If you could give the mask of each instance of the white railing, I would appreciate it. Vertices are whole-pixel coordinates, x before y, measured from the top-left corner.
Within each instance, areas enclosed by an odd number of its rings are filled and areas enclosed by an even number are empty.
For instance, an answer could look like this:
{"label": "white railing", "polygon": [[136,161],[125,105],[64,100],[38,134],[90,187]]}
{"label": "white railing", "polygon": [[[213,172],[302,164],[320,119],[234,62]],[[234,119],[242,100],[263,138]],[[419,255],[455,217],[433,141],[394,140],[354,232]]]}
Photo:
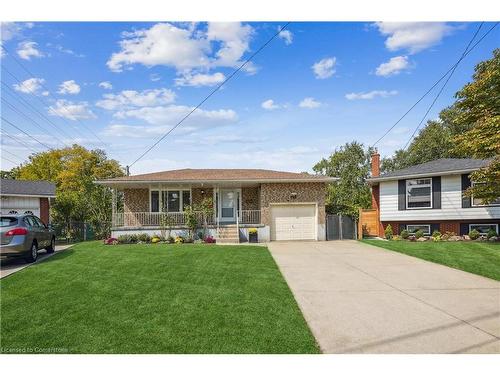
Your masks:
{"label": "white railing", "polygon": [[260,210],[241,210],[239,213],[239,224],[260,224],[261,217],[261,213]]}
{"label": "white railing", "polygon": [[[170,218],[171,226],[183,226],[186,222],[184,213],[180,212],[177,213],[173,212],[166,213],[158,212],[128,212],[124,213],[114,213],[112,219],[112,227],[134,227],[153,226],[157,227],[161,226],[162,216],[166,215]],[[261,216],[260,214],[260,210],[243,210],[239,212],[238,224],[259,224]],[[196,218],[200,226],[204,224],[203,213],[201,212],[196,212]],[[207,225],[213,225],[217,222],[217,218],[211,216],[207,218]]]}

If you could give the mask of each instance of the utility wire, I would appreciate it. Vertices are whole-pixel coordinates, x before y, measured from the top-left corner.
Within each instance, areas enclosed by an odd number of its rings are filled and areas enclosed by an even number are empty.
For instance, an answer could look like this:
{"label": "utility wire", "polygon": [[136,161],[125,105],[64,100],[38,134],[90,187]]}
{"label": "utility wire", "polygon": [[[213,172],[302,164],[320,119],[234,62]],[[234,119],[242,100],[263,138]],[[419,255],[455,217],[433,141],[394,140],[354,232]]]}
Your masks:
{"label": "utility wire", "polygon": [[8,106],[11,110],[27,119],[27,120],[32,122],[34,124],[40,129],[47,135],[54,138],[64,145],[64,146],[68,147],[68,144],[67,144],[58,137],[57,136],[50,133],[36,121],[25,114],[10,103],[4,98],[1,98],[1,101]]}
{"label": "utility wire", "polygon": [[43,143],[36,138],[27,133],[23,130],[8,120],[1,116],[1,118],[3,121],[17,129],[41,145],[45,147],[50,150],[52,150],[52,148]]}
{"label": "utility wire", "polygon": [[[36,76],[23,64],[2,44],[1,46],[14,61],[27,73],[32,77]],[[87,131],[93,135],[102,145],[106,147],[106,145],[98,135],[96,134],[84,123],[77,118],[75,118],[79,123],[86,127]],[[41,83],[42,89],[43,87],[54,100],[57,100],[51,93],[49,89],[47,89],[43,83]],[[71,114],[66,108],[62,107],[67,113],[71,115]],[[38,96],[37,99],[41,100]],[[63,120],[65,120],[64,117]]]}
{"label": "utility wire", "polygon": [[[422,95],[403,115],[371,146],[373,147],[377,145],[390,131],[402,121],[411,110],[415,107],[435,88],[454,68],[459,63],[457,62],[444,74],[433,84],[431,88]],[[499,23],[498,21],[466,52],[464,58],[492,31]]]}
{"label": "utility wire", "polygon": [[1,131],[3,136],[6,136],[10,138],[23,146],[29,150],[30,150],[35,153],[39,152],[38,151],[34,149],[29,145],[25,142],[21,140],[15,136],[9,133],[4,129],[2,127]]}
{"label": "utility wire", "polygon": [[[6,91],[11,97],[15,98],[17,97],[25,107],[30,109],[35,113],[41,118],[46,121],[53,126],[56,130],[56,131],[60,132],[70,139],[73,138],[73,137],[61,129],[53,122],[46,116],[30,103],[21,96],[18,94],[10,87],[4,82],[1,82],[2,84],[8,91]],[[81,136],[84,137],[83,133]]]}
{"label": "utility wire", "polygon": [[465,55],[469,48],[472,43],[475,39],[482,27],[484,23],[483,21],[477,29],[473,36],[468,43],[465,49],[460,58],[454,66],[452,70],[443,84],[441,88],[430,105],[422,118],[404,146],[403,150],[405,150],[408,146],[417,132],[420,127],[427,117],[429,113],[440,96],[454,73],[460,62],[464,59]]}
{"label": "utility wire", "polygon": [[1,155],[1,158],[9,162],[10,162],[15,165],[19,164],[19,162],[16,162],[11,160],[3,155]]}
{"label": "utility wire", "polygon": [[5,149],[5,147],[0,151],[5,152],[18,159],[22,162],[23,160],[22,158],[15,154]]}
{"label": "utility wire", "polygon": [[199,108],[213,95],[243,68],[259,53],[279,35],[290,23],[289,21],[282,27],[265,43],[257,50],[236,69],[221,83],[214,89],[197,105],[187,114],[169,130],[154,143],[136,159],[128,166],[126,168],[128,173],[130,167],[140,160],[170,134],[179,126],[193,113]]}

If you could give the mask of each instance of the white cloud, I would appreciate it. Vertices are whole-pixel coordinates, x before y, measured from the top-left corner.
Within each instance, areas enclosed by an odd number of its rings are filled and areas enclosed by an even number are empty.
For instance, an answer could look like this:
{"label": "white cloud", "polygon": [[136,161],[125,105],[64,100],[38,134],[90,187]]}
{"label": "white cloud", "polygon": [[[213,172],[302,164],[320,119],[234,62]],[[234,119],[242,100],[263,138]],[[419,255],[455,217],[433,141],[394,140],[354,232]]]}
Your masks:
{"label": "white cloud", "polygon": [[317,62],[311,67],[317,79],[325,79],[330,77],[334,75],[335,71],[336,60],[335,56],[330,58],[325,58]]}
{"label": "white cloud", "polygon": [[38,58],[45,56],[44,55],[41,51],[37,49],[38,44],[36,42],[30,41],[26,41],[18,44],[17,53],[19,57],[25,60],[29,60],[33,57]]}
{"label": "white cloud", "polygon": [[385,76],[385,77],[399,74],[401,71],[409,69],[411,67],[407,56],[395,56],[397,57],[392,57],[389,61],[381,64],[376,68],[376,75],[381,76]]}
{"label": "white cloud", "polygon": [[108,110],[114,110],[121,109],[119,110],[129,109],[135,107],[147,107],[156,106],[173,103],[176,96],[174,92],[168,89],[163,88],[161,89],[153,89],[145,90],[140,92],[132,90],[124,90],[117,94],[103,94],[104,99],[100,100],[96,103],[97,106]]}
{"label": "white cloud", "polygon": [[35,24],[28,22],[29,23],[9,22],[0,22],[0,31],[1,41],[4,42],[15,38],[21,36],[23,30],[33,28]]}
{"label": "white cloud", "polygon": [[196,87],[205,86],[214,86],[219,84],[223,82],[226,78],[224,74],[218,72],[213,74],[194,74],[188,73],[179,78],[175,78],[175,86],[192,86]]}
{"label": "white cloud", "polygon": [[266,138],[260,137],[254,137],[246,135],[226,134],[221,134],[219,135],[212,135],[194,138],[193,139],[193,135],[189,135],[189,137],[176,139],[175,143],[181,144],[194,145],[215,145],[227,143],[234,144],[240,144],[258,143],[262,142],[266,140]]}
{"label": "white cloud", "polygon": [[[196,25],[190,24],[186,27],[178,26],[168,23],[157,23],[150,28],[123,33],[123,38],[120,42],[121,50],[111,56],[107,63],[110,70],[117,72],[122,71],[125,67],[135,64],[142,64],[148,66],[162,65],[175,67],[178,71],[185,72],[194,69],[210,69],[216,67],[234,67],[238,65],[244,53],[249,50],[249,41],[254,29],[250,26],[239,23],[209,23],[206,30],[197,28]],[[213,43],[219,47],[215,52],[212,48]]]}
{"label": "white cloud", "polygon": [[79,54],[68,48],[63,47],[62,45],[58,44],[55,45],[51,43],[47,43],[46,45],[47,47],[51,47],[62,53],[74,56],[76,57],[80,57],[81,58],[86,56],[82,54]]}
{"label": "white cloud", "polygon": [[[286,45],[288,45],[292,44],[293,40],[293,34],[291,31],[287,30],[283,30],[278,34],[279,38],[283,39]],[[281,29],[280,27],[279,29]]]}
{"label": "white cloud", "polygon": [[73,80],[63,81],[59,86],[58,94],[63,94],[63,95],[67,94],[74,95],[79,93],[81,89],[79,85]]}
{"label": "white cloud", "polygon": [[390,91],[382,90],[375,90],[368,92],[350,93],[345,95],[345,97],[349,100],[370,100],[379,97],[385,98],[391,96],[397,95],[398,91],[394,90]]}
{"label": "white cloud", "polygon": [[261,107],[267,110],[272,110],[281,108],[281,106],[275,103],[274,100],[270,99],[267,100],[261,103]]}
{"label": "white cloud", "polygon": [[161,77],[159,74],[155,73],[151,74],[150,75],[150,80],[154,82],[158,81],[162,78]]}
{"label": "white cloud", "polygon": [[102,81],[104,82],[100,82],[98,86],[106,90],[111,90],[113,88],[112,84],[108,81]]}
{"label": "white cloud", "polygon": [[402,49],[408,50],[410,54],[416,53],[439,43],[443,38],[451,33],[455,28],[443,22],[379,22],[375,24],[381,34],[387,37],[385,44],[390,51],[394,51]]}
{"label": "white cloud", "polygon": [[[45,80],[41,78],[31,78],[24,81],[19,84],[14,84],[13,86],[15,90],[23,93],[30,94],[36,94],[36,95],[40,94],[43,84]],[[41,94],[43,95],[43,91]]]}
{"label": "white cloud", "polygon": [[[193,107],[178,105],[170,105],[168,106],[146,107],[129,110],[121,111],[114,114],[115,118],[123,119],[128,118],[133,118],[145,121],[151,125],[172,127],[193,109]],[[178,130],[178,132],[185,133],[190,133],[199,129],[205,129],[233,124],[239,119],[235,111],[229,109],[207,110],[197,109],[184,122],[182,126]]]}
{"label": "white cloud", "polygon": [[72,120],[95,118],[95,116],[88,106],[88,102],[82,102],[76,103],[63,99],[61,99],[56,101],[55,105],[49,107],[48,112],[51,115],[66,118]]}
{"label": "white cloud", "polygon": [[321,105],[321,103],[313,98],[311,97],[306,97],[299,103],[299,107],[303,108],[307,108],[311,109],[320,107]]}

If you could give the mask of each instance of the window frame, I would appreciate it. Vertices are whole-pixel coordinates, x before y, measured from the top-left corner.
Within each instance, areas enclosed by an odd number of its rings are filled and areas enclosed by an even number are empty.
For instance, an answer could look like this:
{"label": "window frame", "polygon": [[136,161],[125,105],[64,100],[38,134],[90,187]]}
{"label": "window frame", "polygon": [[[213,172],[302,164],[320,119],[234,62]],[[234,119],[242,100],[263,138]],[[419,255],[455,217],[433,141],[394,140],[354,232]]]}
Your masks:
{"label": "window frame", "polygon": [[[471,195],[471,207],[495,207],[500,206],[500,201],[499,203],[483,204],[474,204],[474,197],[475,196]],[[471,187],[474,187],[474,185],[479,184],[485,184],[485,182],[477,182],[471,181]],[[499,199],[500,199],[500,197],[496,198]],[[478,199],[480,199],[479,197]]]}
{"label": "window frame", "polygon": [[[423,178],[417,178],[407,179],[405,180],[406,188],[405,193],[406,209],[409,210],[413,210],[432,209],[433,207],[433,188],[432,177],[425,177]],[[409,185],[409,181],[415,181],[418,180],[428,180],[430,181],[429,185],[430,189],[430,196],[429,194],[430,200],[430,206],[428,207],[409,207],[408,202],[409,195],[408,192]]]}
{"label": "window frame", "polygon": [[410,231],[409,227],[412,226],[416,226],[420,227],[425,226],[429,228],[428,232],[425,232],[424,230],[424,235],[431,235],[431,225],[429,224],[408,224],[406,225],[406,229],[410,234],[414,233],[419,230],[420,229],[418,229],[414,231]]}
{"label": "window frame", "polygon": [[[152,209],[152,191],[158,192],[159,206],[159,211],[155,211],[155,212],[178,213],[184,213],[183,200],[183,192],[189,191],[190,202],[192,203],[192,189],[180,188],[149,188],[149,212],[153,212]],[[162,203],[164,203],[162,194],[165,192],[165,196],[168,197],[168,192],[170,191],[179,192],[179,211],[168,211],[168,199],[167,197],[166,211],[163,211]]]}
{"label": "window frame", "polygon": [[[469,233],[473,230],[472,227],[475,226],[495,226],[496,229],[495,230],[498,235],[499,225],[496,223],[472,223],[470,224],[469,225]],[[487,233],[480,232],[478,231],[481,235],[486,235]]]}

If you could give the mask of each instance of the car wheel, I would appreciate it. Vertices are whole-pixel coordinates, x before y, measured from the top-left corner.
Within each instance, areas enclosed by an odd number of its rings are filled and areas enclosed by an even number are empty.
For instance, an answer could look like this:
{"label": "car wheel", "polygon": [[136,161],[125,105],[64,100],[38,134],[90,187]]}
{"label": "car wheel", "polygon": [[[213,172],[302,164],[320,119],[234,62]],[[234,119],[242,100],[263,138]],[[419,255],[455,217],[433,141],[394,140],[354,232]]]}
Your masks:
{"label": "car wheel", "polygon": [[49,253],[49,254],[54,252],[55,250],[55,240],[54,236],[51,240],[50,244],[46,249],[47,253]]}
{"label": "car wheel", "polygon": [[26,257],[26,261],[29,263],[31,263],[35,262],[38,256],[38,248],[36,242],[33,242],[30,249],[29,255]]}

